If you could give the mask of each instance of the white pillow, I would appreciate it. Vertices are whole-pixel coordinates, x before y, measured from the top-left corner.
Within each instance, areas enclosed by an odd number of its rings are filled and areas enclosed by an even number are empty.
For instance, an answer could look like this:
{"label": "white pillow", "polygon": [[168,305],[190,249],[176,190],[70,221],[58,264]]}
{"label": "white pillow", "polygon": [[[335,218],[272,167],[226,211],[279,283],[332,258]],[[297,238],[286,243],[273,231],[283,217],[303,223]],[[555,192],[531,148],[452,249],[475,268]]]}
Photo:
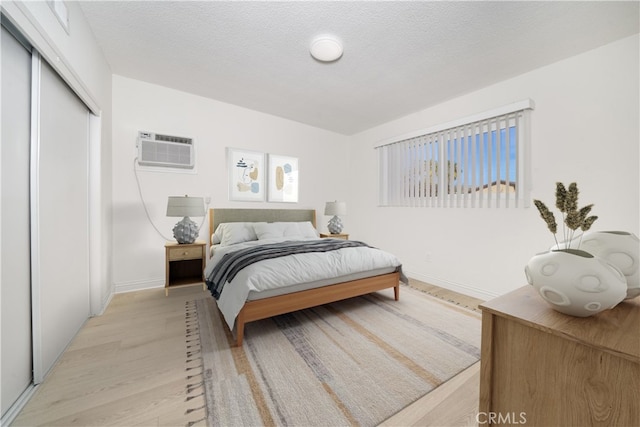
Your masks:
{"label": "white pillow", "polygon": [[295,222],[289,223],[285,231],[285,237],[300,238],[318,238],[319,234],[317,231],[309,221],[304,222]]}
{"label": "white pillow", "polygon": [[212,238],[212,244],[216,244],[218,243],[223,246],[241,243],[249,241],[253,241],[258,239],[253,227],[253,223],[238,222],[236,223],[223,223],[219,224]]}
{"label": "white pillow", "polygon": [[254,229],[259,240],[285,237],[294,239],[309,238],[315,238],[319,237],[317,231],[309,221],[305,222],[285,222],[263,223],[254,223]]}
{"label": "white pillow", "polygon": [[258,240],[262,240],[267,239],[284,237],[286,228],[288,223],[277,222],[275,223],[254,223],[253,227]]}

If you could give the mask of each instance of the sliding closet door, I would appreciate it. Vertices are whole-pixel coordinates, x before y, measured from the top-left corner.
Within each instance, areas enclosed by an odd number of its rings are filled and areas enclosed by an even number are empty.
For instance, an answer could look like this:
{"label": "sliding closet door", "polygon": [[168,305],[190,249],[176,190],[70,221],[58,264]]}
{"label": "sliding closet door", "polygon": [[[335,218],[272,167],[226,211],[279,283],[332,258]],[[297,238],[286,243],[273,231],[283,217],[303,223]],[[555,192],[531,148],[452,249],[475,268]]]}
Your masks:
{"label": "sliding closet door", "polygon": [[1,334],[2,338],[1,353],[1,402],[2,416],[30,385],[32,381],[30,249],[29,194],[30,132],[31,54],[2,26],[1,43],[1,141],[1,231],[0,265],[1,271]]}
{"label": "sliding closet door", "polygon": [[37,145],[38,154],[36,186],[32,188],[35,193],[36,208],[33,212],[33,220],[37,221],[37,240],[34,244],[37,258],[34,274],[36,300],[34,304],[35,342],[34,379],[37,384],[54,363],[89,316],[90,310],[89,283],[88,195],[88,159],[89,111],[58,75],[45,61],[41,60],[39,83],[40,87],[39,108],[39,134]]}

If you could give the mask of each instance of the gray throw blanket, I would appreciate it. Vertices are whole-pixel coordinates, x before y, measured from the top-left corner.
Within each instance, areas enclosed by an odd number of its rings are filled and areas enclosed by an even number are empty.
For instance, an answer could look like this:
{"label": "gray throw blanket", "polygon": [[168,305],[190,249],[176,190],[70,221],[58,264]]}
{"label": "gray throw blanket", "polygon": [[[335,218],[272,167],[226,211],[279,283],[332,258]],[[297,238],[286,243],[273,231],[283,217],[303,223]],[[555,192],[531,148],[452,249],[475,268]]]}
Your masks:
{"label": "gray throw blanket", "polygon": [[213,269],[206,279],[207,286],[215,299],[219,298],[225,284],[233,279],[240,270],[256,262],[290,255],[315,252],[325,252],[332,251],[344,248],[357,247],[370,247],[366,244],[359,241],[354,241],[334,239],[319,239],[321,240],[301,241],[288,241],[264,245],[243,249],[225,254],[222,259]]}

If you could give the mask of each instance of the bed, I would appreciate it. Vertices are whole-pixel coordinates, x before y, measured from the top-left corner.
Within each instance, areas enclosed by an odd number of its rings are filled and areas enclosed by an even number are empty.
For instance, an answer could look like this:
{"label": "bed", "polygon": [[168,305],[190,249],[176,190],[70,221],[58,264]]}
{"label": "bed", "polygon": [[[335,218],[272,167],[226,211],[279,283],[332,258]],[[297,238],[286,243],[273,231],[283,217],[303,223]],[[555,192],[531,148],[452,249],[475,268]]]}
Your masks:
{"label": "bed", "polygon": [[[237,347],[242,345],[246,323],[325,304],[393,287],[395,301],[399,299],[400,281],[406,282],[399,261],[392,255],[358,242],[335,239],[320,239],[316,227],[316,210],[292,209],[214,209],[209,209],[210,251],[205,276],[207,286],[217,301],[218,306],[230,330],[235,332]],[[279,255],[274,259],[260,258],[264,254],[287,249],[293,252],[288,256]],[[250,260],[250,265],[244,266],[241,260]],[[315,247],[298,253],[302,247]],[[328,277],[315,277],[320,272]],[[360,269],[352,273],[351,268]]]}

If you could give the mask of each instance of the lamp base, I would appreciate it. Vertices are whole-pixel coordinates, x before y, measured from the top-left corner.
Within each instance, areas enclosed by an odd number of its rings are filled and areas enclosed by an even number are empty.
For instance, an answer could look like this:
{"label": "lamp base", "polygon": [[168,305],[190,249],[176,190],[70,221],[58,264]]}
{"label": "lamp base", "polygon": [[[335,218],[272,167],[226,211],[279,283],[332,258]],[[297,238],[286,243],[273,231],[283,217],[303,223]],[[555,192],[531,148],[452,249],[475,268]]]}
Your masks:
{"label": "lamp base", "polygon": [[196,238],[198,237],[199,231],[197,224],[188,217],[185,216],[182,220],[175,225],[173,229],[173,235],[177,242],[181,244],[189,244],[195,242]]}
{"label": "lamp base", "polygon": [[331,220],[329,221],[328,225],[328,229],[331,234],[340,234],[343,228],[343,225],[341,219],[337,216],[333,216]]}

